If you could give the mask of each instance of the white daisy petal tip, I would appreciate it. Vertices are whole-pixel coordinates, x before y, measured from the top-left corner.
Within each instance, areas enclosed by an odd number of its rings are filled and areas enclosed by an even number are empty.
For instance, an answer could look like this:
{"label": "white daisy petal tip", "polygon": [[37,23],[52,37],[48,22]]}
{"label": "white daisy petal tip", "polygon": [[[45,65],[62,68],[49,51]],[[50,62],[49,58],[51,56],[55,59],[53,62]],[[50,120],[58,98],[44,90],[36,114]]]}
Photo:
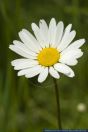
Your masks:
{"label": "white daisy petal tip", "polygon": [[75,76],[74,72],[69,72],[67,75],[68,77],[73,78]]}
{"label": "white daisy petal tip", "polygon": [[37,28],[38,28],[36,24],[34,23],[31,24],[32,30],[33,30]]}
{"label": "white daisy petal tip", "polygon": [[84,43],[86,42],[86,39],[83,39]]}
{"label": "white daisy petal tip", "polygon": [[86,43],[86,39],[84,38],[82,39],[80,39],[80,43],[81,43],[80,47]]}
{"label": "white daisy petal tip", "polygon": [[72,24],[71,23],[68,25],[70,30],[72,28]]}
{"label": "white daisy petal tip", "polygon": [[9,49],[13,51],[14,51],[14,46],[16,45],[11,44],[10,46],[9,44]]}
{"label": "white daisy petal tip", "polygon": [[28,30],[24,28],[20,31],[28,31]]}
{"label": "white daisy petal tip", "polygon": [[14,66],[14,61],[11,61],[11,65]]}
{"label": "white daisy petal tip", "polygon": [[17,76],[22,76],[19,71],[17,74]]}
{"label": "white daisy petal tip", "polygon": [[23,36],[24,32],[23,28],[22,30],[19,31],[18,34],[20,38]]}
{"label": "white daisy petal tip", "polygon": [[79,58],[82,57],[84,53],[81,51]]}
{"label": "white daisy petal tip", "polygon": [[[21,73],[21,69],[17,74],[18,77],[25,75]],[[14,68],[15,68],[15,67],[14,66]]]}
{"label": "white daisy petal tip", "polygon": [[72,24],[68,24],[70,25],[66,25],[68,26],[64,29],[70,32],[71,28],[72,28]]}
{"label": "white daisy petal tip", "polygon": [[76,34],[76,31],[75,30],[72,31],[75,37]]}
{"label": "white daisy petal tip", "polygon": [[59,23],[63,28],[64,26],[64,25],[63,21],[60,21]]}
{"label": "white daisy petal tip", "polygon": [[10,46],[9,44],[9,48],[10,50]]}
{"label": "white daisy petal tip", "polygon": [[24,27],[19,33],[21,32],[22,33],[30,32],[26,29]]}
{"label": "white daisy petal tip", "polygon": [[15,44],[17,41],[18,40],[13,40],[13,44]]}
{"label": "white daisy petal tip", "polygon": [[14,65],[14,70],[19,70],[15,67]]}
{"label": "white daisy petal tip", "polygon": [[18,32],[19,38],[22,32],[22,30]]}
{"label": "white daisy petal tip", "polygon": [[87,39],[83,38],[80,40],[84,43],[87,41],[85,40]]}
{"label": "white daisy petal tip", "polygon": [[38,77],[38,82],[41,83],[45,81],[48,75],[48,67],[44,68],[43,69],[40,73]]}
{"label": "white daisy petal tip", "polygon": [[46,23],[44,19],[40,19],[39,24],[42,24],[44,21]]}
{"label": "white daisy petal tip", "polygon": [[53,16],[50,21],[55,21],[56,22],[55,18]]}
{"label": "white daisy petal tip", "polygon": [[9,49],[13,49],[12,48],[13,45],[11,45],[13,44],[9,45]]}
{"label": "white daisy petal tip", "polygon": [[19,31],[18,34],[21,39],[21,35],[22,37],[25,32],[24,30],[26,29],[23,29]]}
{"label": "white daisy petal tip", "polygon": [[50,75],[55,78],[58,79],[60,78],[60,76],[58,72],[52,67],[50,67],[49,70]]}
{"label": "white daisy petal tip", "polygon": [[54,25],[56,25],[56,21],[55,18],[52,18],[50,21],[49,26]]}

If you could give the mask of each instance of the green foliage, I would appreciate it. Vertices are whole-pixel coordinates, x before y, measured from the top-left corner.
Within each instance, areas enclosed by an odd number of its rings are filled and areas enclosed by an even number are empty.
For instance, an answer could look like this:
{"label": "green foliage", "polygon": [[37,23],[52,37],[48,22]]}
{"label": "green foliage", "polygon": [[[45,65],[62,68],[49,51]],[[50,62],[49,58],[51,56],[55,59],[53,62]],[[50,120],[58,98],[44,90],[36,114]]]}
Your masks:
{"label": "green foliage", "polygon": [[11,66],[10,62],[14,59],[20,57],[8,49],[10,43],[11,44],[14,39],[19,39],[17,34],[22,28],[26,28],[31,32],[31,23],[35,21],[38,25],[39,19],[44,18],[49,24],[49,20],[53,17],[56,17],[57,22],[61,20],[64,21],[65,25],[72,23],[74,28],[77,32],[77,38],[86,38],[86,43],[83,47],[84,55],[79,61],[78,65],[73,68],[76,74],[75,78],[71,79],[66,77],[62,75],[61,79],[58,80],[59,89],[60,89],[61,106],[61,110],[62,124],[64,129],[67,128],[71,129],[82,128],[88,128],[88,111],[81,113],[77,111],[77,105],[81,102],[85,103],[88,107],[88,44],[87,46],[88,34],[87,30],[88,28],[88,0],[0,0],[0,132],[41,132],[43,128],[49,128],[53,129],[57,128],[57,122],[55,93],[53,85],[52,78],[49,77],[43,84],[38,84],[35,78],[29,80],[23,77],[17,77],[16,73]]}

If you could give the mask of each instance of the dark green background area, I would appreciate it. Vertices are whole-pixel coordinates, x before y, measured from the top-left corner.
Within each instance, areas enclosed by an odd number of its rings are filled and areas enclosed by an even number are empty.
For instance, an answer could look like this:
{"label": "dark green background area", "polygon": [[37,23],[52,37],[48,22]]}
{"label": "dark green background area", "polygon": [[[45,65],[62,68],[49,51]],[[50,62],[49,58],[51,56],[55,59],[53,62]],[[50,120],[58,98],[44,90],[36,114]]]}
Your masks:
{"label": "dark green background area", "polygon": [[81,102],[85,103],[88,107],[88,42],[87,44],[88,38],[88,0],[0,0],[0,132],[41,132],[43,128],[54,129],[58,128],[57,123],[56,104],[54,87],[53,82],[51,76],[42,84],[38,84],[36,78],[30,79],[29,80],[24,77],[17,77],[17,71],[14,71],[10,63],[14,59],[18,58],[20,57],[7,48],[9,47],[13,40],[18,39],[18,32],[23,28],[25,28],[32,32],[31,27],[31,23],[34,22],[38,24],[39,20],[43,18],[48,23],[53,16],[57,21],[57,22],[62,20],[66,27],[69,23],[73,23],[73,29],[77,30],[77,35],[75,39],[85,38],[86,42],[82,49],[84,53],[83,57],[79,59],[79,63],[73,68],[76,76],[73,78],[69,78],[61,74],[61,78],[57,81],[59,86],[60,91],[61,105],[61,111],[62,125],[64,129],[71,129],[88,128],[88,108],[85,112],[81,113],[77,111],[77,105]]}

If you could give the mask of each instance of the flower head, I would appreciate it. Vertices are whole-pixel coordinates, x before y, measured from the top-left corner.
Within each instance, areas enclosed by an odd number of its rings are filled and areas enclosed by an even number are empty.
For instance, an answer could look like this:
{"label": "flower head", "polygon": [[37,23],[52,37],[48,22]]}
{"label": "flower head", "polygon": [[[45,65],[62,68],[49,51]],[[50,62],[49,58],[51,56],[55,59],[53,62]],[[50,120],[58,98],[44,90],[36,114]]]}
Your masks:
{"label": "flower head", "polygon": [[48,74],[57,79],[60,78],[59,72],[60,73],[62,73],[69,77],[74,77],[74,73],[72,69],[68,66],[73,66],[77,64],[78,61],[76,60],[79,58],[83,55],[83,53],[80,48],[85,42],[85,39],[80,39],[73,42],[72,42],[75,37],[76,33],[74,30],[71,31],[72,24],[69,24],[64,30],[64,25],[62,21],[61,21],[57,24],[56,25],[56,20],[53,18],[52,18],[49,24],[49,28],[47,24],[44,20],[40,20],[39,24],[39,28],[35,23],[32,23],[32,29],[34,33],[35,37],[28,31],[25,29],[21,29],[23,30],[19,32],[19,36],[21,40],[21,42],[16,40],[12,42],[14,43],[8,47],[10,48],[10,49],[23,57],[23,58],[12,61],[12,63],[11,63],[15,70],[19,70],[18,75],[19,76],[25,75],[26,78],[31,78],[37,75],[38,75],[38,82],[43,82],[47,78]]}

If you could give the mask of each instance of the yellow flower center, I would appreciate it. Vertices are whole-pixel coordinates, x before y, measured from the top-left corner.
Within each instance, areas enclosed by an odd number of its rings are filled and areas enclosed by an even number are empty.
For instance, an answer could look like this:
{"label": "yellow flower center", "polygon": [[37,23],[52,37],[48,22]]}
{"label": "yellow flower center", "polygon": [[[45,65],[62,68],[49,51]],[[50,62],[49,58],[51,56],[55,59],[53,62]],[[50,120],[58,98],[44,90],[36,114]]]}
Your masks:
{"label": "yellow flower center", "polygon": [[54,48],[45,48],[41,51],[40,52],[37,57],[38,60],[40,65],[45,66],[51,66],[56,63],[59,59],[60,58],[60,54],[58,50]]}

